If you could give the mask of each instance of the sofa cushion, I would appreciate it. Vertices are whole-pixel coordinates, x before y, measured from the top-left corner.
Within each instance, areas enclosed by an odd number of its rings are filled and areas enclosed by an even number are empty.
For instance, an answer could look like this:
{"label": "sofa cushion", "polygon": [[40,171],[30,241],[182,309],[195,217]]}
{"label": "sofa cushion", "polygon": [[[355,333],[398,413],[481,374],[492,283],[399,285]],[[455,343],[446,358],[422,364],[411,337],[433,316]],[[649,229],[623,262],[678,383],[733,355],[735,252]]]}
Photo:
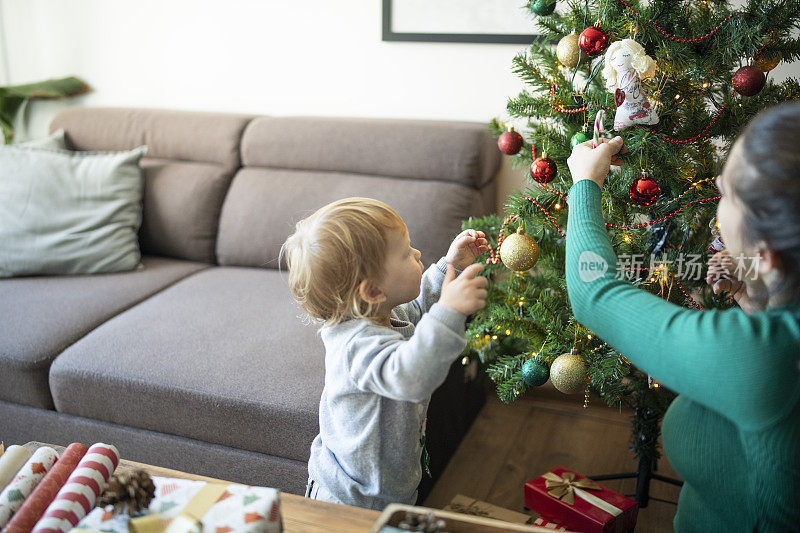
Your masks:
{"label": "sofa cushion", "polygon": [[223,198],[232,176],[240,164],[239,150],[242,133],[251,116],[231,114],[137,109],[75,107],[63,111],[51,122],[51,129],[64,128],[68,147],[77,150],[115,150],[147,142],[149,155],[140,162],[145,171],[145,183],[142,227],[140,233],[142,253],[203,262],[215,262],[215,244],[219,214]]}
{"label": "sofa cushion", "polygon": [[[142,257],[144,268],[140,271],[82,276],[51,276],[15,278],[0,281],[0,298],[4,314],[0,322],[0,400],[43,408],[52,408],[53,404],[48,383],[48,373],[51,362],[62,351],[101,323],[178,280],[206,267],[206,265],[156,257]],[[104,359],[103,353],[97,353],[95,357]]]}
{"label": "sofa cushion", "polygon": [[216,262],[215,249],[218,221],[224,196],[234,173],[219,164],[147,159],[141,162],[145,177],[142,227],[139,234],[142,252],[182,259],[212,263]]}
{"label": "sofa cushion", "polygon": [[60,129],[50,134],[47,138],[35,139],[15,144],[15,146],[53,150],[65,150],[66,146],[65,133],[63,129]]}
{"label": "sofa cushion", "polygon": [[284,274],[269,270],[217,267],[195,274],[101,325],[59,356],[51,367],[50,380],[57,411],[116,424],[171,434],[297,460],[307,460],[311,441],[318,431],[318,403],[323,386],[324,364],[323,348],[314,326],[306,325],[297,317],[301,312],[290,296]]}
{"label": "sofa cushion", "polygon": [[409,228],[412,245],[421,251],[423,264],[435,263],[447,250],[451,241],[460,230],[462,221],[469,213],[479,215],[473,208],[480,193],[472,188],[450,182],[413,180],[328,172],[251,168],[241,169],[234,178],[223,205],[217,244],[218,264],[274,268],[278,267],[277,259],[281,245],[293,230],[295,223],[329,202],[350,196],[365,196],[384,201],[396,209]]}
{"label": "sofa cushion", "polygon": [[0,277],[46,274],[87,274],[128,271],[137,267],[141,259],[137,233],[141,225],[143,180],[142,171],[138,164],[147,147],[121,152],[77,152],[8,146],[0,148]]}
{"label": "sofa cushion", "polygon": [[148,145],[148,157],[217,163],[231,169],[239,166],[239,155],[240,139],[245,126],[250,120],[251,116],[231,114],[143,109],[74,107],[61,111],[52,121],[50,127],[51,132],[63,127],[66,132],[68,148],[76,150],[126,150],[142,144]]}
{"label": "sofa cushion", "polygon": [[500,163],[500,154],[485,124],[468,122],[447,122],[416,120],[316,117],[258,117],[247,126],[242,139],[242,166],[249,166],[342,172],[452,182],[477,188],[492,180]]}

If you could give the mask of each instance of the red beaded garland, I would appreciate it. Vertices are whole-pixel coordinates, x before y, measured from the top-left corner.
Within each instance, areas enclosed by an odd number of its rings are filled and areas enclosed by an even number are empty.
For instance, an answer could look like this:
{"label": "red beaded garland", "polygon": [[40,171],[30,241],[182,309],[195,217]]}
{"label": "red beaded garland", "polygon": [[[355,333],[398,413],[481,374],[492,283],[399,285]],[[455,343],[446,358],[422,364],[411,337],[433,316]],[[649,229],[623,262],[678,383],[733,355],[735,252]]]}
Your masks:
{"label": "red beaded garland", "polygon": [[[668,32],[652,19],[645,19],[649,22],[667,38],[673,41],[685,44],[690,44],[698,43],[712,36],[726,23],[733,17],[743,14],[740,12],[734,12],[721,21],[715,28],[703,36],[698,38],[688,39],[678,38],[668,33]],[[644,16],[633,8],[623,0],[619,0],[625,7],[639,18],[645,18]]]}
{"label": "red beaded garland", "polygon": [[503,235],[503,231],[508,230],[508,224],[512,222],[516,219],[516,215],[509,215],[504,221],[501,227],[501,231],[499,235],[497,244],[498,248],[498,253],[496,254],[491,244],[487,244],[488,248],[489,256],[486,260],[486,264],[497,264],[500,260],[499,253],[499,249],[506,237]]}
{"label": "red beaded garland", "polygon": [[758,60],[764,50],[768,45],[770,43],[766,43],[762,45],[757,52],[753,57],[754,60]]}
{"label": "red beaded garland", "polygon": [[677,139],[673,139],[663,134],[657,134],[664,140],[672,144],[686,144],[694,141],[698,139],[704,135],[716,122],[724,111],[728,104],[723,104],[715,116],[711,121],[701,132],[694,136],[688,139],[679,140]]}
{"label": "red beaded garland", "polygon": [[566,201],[567,197],[565,194],[555,189],[549,188],[545,186],[540,187],[547,191],[551,192],[560,197],[565,201]]}
{"label": "red beaded garland", "polygon": [[688,203],[684,206],[669,214],[649,222],[627,226],[620,226],[609,223],[605,223],[605,227],[612,227],[618,229],[638,229],[642,228],[663,222],[675,216],[688,206],[697,203],[703,203],[714,200],[719,200],[722,196],[716,196],[703,199],[694,200]]}
{"label": "red beaded garland", "polygon": [[566,234],[557,223],[555,218],[540,204],[536,200],[531,197],[522,197],[526,200],[531,202],[537,206],[544,214],[557,230],[562,237],[566,237]]}
{"label": "red beaded garland", "polygon": [[684,295],[690,302],[692,306],[700,310],[704,309],[700,304],[696,302],[680,282],[678,279],[674,279],[675,282]]}

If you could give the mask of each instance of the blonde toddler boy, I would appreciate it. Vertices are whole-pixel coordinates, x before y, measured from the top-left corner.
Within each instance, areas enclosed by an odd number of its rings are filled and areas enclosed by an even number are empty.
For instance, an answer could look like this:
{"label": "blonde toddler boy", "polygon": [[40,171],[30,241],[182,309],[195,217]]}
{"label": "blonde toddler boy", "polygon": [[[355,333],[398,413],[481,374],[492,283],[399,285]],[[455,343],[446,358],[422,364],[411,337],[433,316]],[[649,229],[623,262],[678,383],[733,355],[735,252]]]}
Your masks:
{"label": "blonde toddler boy", "polygon": [[472,229],[461,233],[452,243],[446,257],[423,272],[419,251],[411,247],[408,231],[401,217],[385,203],[367,198],[349,198],[329,204],[298,223],[282,249],[289,268],[289,283],[292,293],[309,316],[322,322],[321,336],[325,346],[325,382],[319,409],[320,432],[311,445],[307,497],[379,510],[393,502],[413,504],[421,477],[422,438],[430,395],[446,378],[449,367],[465,347],[465,318],[485,305],[487,279],[477,275],[484,267],[472,262],[488,245],[483,233]]}

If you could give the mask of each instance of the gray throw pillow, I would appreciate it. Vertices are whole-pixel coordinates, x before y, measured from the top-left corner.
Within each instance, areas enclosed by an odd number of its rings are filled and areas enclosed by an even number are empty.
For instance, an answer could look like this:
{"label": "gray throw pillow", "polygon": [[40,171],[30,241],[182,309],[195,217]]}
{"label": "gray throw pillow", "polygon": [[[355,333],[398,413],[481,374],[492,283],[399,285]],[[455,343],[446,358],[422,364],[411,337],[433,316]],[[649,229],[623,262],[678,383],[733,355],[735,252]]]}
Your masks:
{"label": "gray throw pillow", "polygon": [[132,270],[140,265],[140,253],[137,237],[142,218],[143,175],[138,163],[147,148],[143,146],[126,152],[78,152],[46,150],[16,146],[2,146],[0,150],[0,277],[46,274],[86,274]]}
{"label": "gray throw pillow", "polygon": [[66,148],[65,133],[63,129],[59,129],[46,138],[28,141],[17,144],[14,146],[54,150],[65,150]]}

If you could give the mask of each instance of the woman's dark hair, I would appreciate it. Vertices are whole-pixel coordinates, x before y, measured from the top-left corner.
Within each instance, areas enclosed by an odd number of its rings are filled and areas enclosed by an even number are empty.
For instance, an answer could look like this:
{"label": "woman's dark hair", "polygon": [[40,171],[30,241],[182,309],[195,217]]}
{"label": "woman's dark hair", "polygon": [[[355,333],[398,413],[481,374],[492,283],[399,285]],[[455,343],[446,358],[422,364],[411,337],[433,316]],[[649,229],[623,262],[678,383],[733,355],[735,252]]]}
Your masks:
{"label": "woman's dark hair", "polygon": [[780,295],[782,300],[790,301],[800,297],[800,101],[780,105],[761,112],[742,133],[740,159],[731,180],[735,196],[739,198],[744,207],[742,228],[744,238],[752,244],[763,240],[780,259],[778,283],[769,288],[770,296]]}

